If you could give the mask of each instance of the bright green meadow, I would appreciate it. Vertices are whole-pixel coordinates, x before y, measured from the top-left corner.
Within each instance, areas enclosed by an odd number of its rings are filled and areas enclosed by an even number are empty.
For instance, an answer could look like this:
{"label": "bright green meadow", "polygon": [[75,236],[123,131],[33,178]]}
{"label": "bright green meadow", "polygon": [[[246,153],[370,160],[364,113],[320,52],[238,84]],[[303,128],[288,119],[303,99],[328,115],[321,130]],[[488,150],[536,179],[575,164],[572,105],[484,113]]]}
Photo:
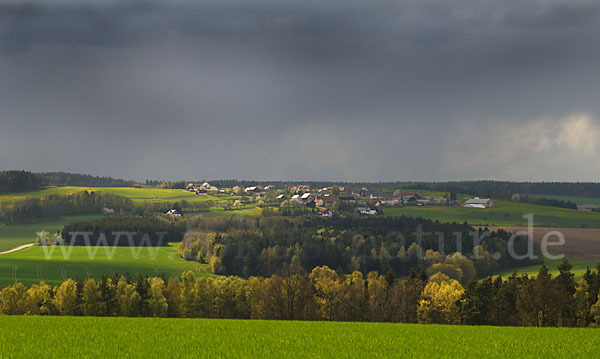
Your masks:
{"label": "bright green meadow", "polygon": [[[595,270],[599,262],[597,261],[591,261],[572,259],[568,259],[569,263],[573,265],[571,271],[574,275],[576,281],[582,278],[588,268],[591,270]],[[520,267],[511,269],[507,269],[499,272],[497,274],[505,278],[511,276],[516,271],[518,275],[526,274],[530,277],[535,277],[538,273],[541,265],[531,265],[533,266]],[[544,263],[554,278],[559,274],[557,267],[562,261],[562,259],[545,259]]]}
{"label": "bright green meadow", "polygon": [[454,326],[376,323],[305,322],[191,319],[120,318],[16,316],[1,316],[0,321],[0,333],[0,357],[15,358],[189,358],[261,358],[278,357],[299,358],[465,358],[595,358],[600,351],[600,331],[593,329],[567,328],[533,328]]}
{"label": "bright green meadow", "polygon": [[33,243],[37,237],[37,232],[44,230],[49,233],[55,233],[65,225],[74,222],[90,220],[92,219],[101,217],[101,215],[83,215],[81,216],[70,216],[55,220],[48,220],[32,224],[14,225],[10,225],[0,224],[0,252],[6,251],[25,244]]}
{"label": "bright green meadow", "polygon": [[[136,276],[140,274],[157,275],[163,272],[167,277],[180,276],[182,272],[189,270],[195,271],[197,275],[209,275],[207,265],[185,260],[179,257],[176,251],[176,242],[169,247],[98,247],[97,252],[93,255],[96,248],[73,246],[69,257],[65,259],[59,245],[55,247],[50,259],[46,259],[44,249],[51,250],[52,247],[35,246],[16,252],[0,256],[0,285],[12,284],[16,280],[28,286],[43,281],[58,284],[68,278],[84,278],[93,277],[98,278],[105,274],[111,276],[115,274],[123,275],[127,273]],[[70,246],[65,246],[63,251],[68,252]]]}

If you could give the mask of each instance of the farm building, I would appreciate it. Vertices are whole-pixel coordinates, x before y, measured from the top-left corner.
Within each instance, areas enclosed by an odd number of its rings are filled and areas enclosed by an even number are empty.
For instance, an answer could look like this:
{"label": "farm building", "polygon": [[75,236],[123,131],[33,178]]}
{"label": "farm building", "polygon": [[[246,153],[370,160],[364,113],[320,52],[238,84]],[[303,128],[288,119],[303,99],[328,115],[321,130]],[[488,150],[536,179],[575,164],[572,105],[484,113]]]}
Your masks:
{"label": "farm building", "polygon": [[586,211],[592,211],[597,210],[600,208],[598,205],[590,204],[586,204],[582,205],[577,205],[577,209],[579,210]]}
{"label": "farm building", "polygon": [[317,206],[321,207],[326,206],[331,206],[335,203],[336,199],[337,198],[332,197],[327,195],[328,196],[320,196],[316,197],[316,202]]}
{"label": "farm building", "polygon": [[469,199],[464,203],[464,207],[471,208],[488,208],[493,207],[493,201],[490,199],[484,199],[477,197],[472,198],[474,199]]}
{"label": "farm building", "polygon": [[416,198],[414,199],[420,200],[418,199],[423,199],[423,197],[420,193],[416,192],[398,192],[398,191],[394,193],[394,196],[400,197],[403,199]]}
{"label": "farm building", "polygon": [[337,213],[335,211],[328,209],[323,208],[323,209],[320,210],[318,214],[320,217],[327,218],[332,218],[337,217]]}

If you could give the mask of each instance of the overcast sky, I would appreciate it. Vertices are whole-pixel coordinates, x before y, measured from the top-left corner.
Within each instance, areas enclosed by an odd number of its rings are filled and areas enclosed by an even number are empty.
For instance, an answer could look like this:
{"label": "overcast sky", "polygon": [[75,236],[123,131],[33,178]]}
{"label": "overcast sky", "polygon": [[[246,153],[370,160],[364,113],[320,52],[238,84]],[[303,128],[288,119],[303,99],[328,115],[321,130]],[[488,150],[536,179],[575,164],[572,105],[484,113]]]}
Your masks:
{"label": "overcast sky", "polygon": [[599,181],[600,172],[600,2],[593,0],[408,0],[389,1],[323,0],[165,0],[156,2],[124,0],[0,0],[0,168],[40,171],[69,171],[136,179],[202,179],[225,178],[279,180],[335,180],[358,181],[481,179]]}

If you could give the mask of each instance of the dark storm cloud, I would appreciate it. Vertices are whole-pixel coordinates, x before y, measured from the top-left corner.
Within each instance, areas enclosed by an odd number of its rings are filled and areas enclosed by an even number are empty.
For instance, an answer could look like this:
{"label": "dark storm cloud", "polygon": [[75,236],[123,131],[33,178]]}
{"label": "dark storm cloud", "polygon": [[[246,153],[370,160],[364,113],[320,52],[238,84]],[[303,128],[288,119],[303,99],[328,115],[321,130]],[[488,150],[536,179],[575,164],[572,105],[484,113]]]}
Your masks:
{"label": "dark storm cloud", "polygon": [[[24,167],[42,170],[61,169],[129,177],[210,178],[218,177],[371,180],[473,178],[560,179],[594,179],[599,173],[599,163],[585,162],[596,150],[582,134],[597,131],[600,48],[596,45],[600,30],[600,4],[594,1],[474,1],[240,1],[100,1],[7,1],[0,5],[0,120],[0,167]],[[559,152],[567,164],[558,169],[554,162]],[[27,151],[13,151],[26,141]],[[174,157],[172,152],[189,154]],[[527,128],[531,136],[521,136]]]}

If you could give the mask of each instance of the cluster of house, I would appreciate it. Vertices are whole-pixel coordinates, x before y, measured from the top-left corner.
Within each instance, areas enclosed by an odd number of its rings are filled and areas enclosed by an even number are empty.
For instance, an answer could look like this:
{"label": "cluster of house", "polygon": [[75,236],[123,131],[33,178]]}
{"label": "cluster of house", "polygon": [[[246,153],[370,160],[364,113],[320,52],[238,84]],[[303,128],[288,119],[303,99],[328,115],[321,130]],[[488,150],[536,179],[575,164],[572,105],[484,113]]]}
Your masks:
{"label": "cluster of house", "polygon": [[210,185],[210,183],[206,182],[202,183],[204,184],[199,185],[191,183],[189,183],[186,187],[186,189],[190,192],[194,192],[198,195],[203,194],[205,194],[209,192],[225,193],[225,190],[219,189],[218,187]]}
{"label": "cluster of house", "polygon": [[[212,186],[208,181],[200,185],[191,183],[187,186],[187,190],[198,195],[207,194],[208,192],[250,195],[256,197],[263,197],[270,193],[275,193],[278,202],[296,205],[304,205],[310,208],[320,208],[319,212],[320,216],[329,218],[337,216],[336,212],[330,208],[337,202],[349,202],[358,204],[357,210],[360,215],[370,216],[379,213],[375,208],[381,206],[393,207],[410,206],[443,205],[458,205],[455,201],[439,196],[424,197],[418,192],[411,192],[395,191],[392,195],[364,188],[352,190],[347,189],[342,186],[335,186],[313,189],[309,185],[297,184],[284,186],[284,191],[278,191],[272,186],[257,186],[237,187],[227,190]],[[475,197],[464,202],[463,207],[468,208],[489,208],[494,206],[493,201],[485,198]],[[169,215],[177,216],[177,213],[165,213]],[[579,209],[586,210],[592,210],[588,207]]]}

